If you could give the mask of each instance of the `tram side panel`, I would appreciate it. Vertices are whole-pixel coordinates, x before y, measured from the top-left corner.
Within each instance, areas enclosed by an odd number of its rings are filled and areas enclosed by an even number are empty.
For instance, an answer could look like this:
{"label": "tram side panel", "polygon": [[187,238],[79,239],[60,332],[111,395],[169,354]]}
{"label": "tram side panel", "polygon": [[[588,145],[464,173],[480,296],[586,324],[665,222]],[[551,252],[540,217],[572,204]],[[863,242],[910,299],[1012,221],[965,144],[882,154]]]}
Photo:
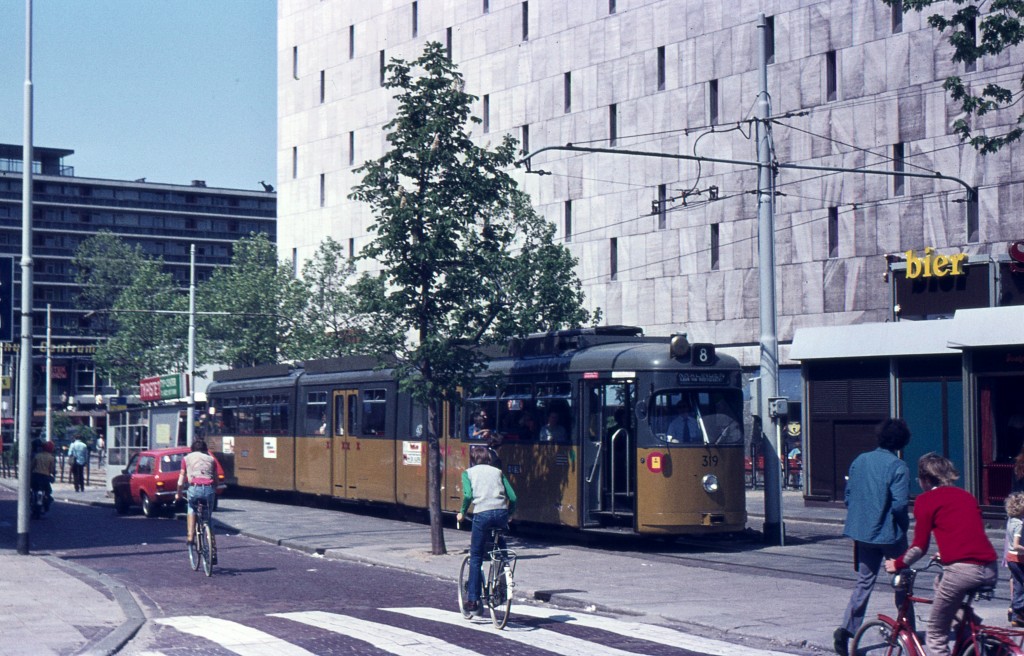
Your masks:
{"label": "tram side panel", "polygon": [[501,449],[501,455],[506,471],[518,498],[516,519],[528,522],[566,526],[575,528],[580,526],[578,493],[580,470],[576,448],[569,444],[506,444]]}

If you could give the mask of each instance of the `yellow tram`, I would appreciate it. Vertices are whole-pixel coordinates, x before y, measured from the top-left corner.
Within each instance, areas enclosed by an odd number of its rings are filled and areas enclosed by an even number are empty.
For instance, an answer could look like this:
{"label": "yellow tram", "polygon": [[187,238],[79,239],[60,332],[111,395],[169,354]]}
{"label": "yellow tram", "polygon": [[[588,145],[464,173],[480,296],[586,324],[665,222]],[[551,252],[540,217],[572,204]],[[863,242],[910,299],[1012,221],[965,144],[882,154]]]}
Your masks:
{"label": "yellow tram", "polygon": [[[447,405],[441,417],[442,501],[445,512],[456,513],[461,505],[461,478],[472,443],[493,440],[519,498],[517,520],[588,530],[611,530],[665,535],[737,531],[745,528],[741,370],[735,359],[716,354],[712,344],[687,344],[685,336],[647,337],[636,327],[608,327],[554,332],[514,341],[506,352],[488,360],[488,370],[458,404]],[[290,491],[347,500],[425,508],[427,504],[426,412],[401,391],[391,371],[375,369],[376,361],[366,356],[307,362],[301,367],[275,366],[218,372],[208,390],[209,422],[202,432],[225,468],[229,484],[247,488]]]}

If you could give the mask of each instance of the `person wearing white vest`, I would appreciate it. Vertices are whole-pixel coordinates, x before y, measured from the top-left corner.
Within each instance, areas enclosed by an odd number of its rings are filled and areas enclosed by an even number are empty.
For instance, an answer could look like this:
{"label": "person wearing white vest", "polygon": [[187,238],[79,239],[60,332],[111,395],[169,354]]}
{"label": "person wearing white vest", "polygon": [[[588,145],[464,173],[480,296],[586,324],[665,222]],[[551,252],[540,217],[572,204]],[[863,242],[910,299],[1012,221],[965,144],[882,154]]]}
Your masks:
{"label": "person wearing white vest", "polygon": [[517,500],[512,486],[502,471],[492,465],[489,450],[481,445],[473,445],[470,450],[471,467],[462,473],[463,504],[456,520],[461,522],[470,506],[474,507],[470,552],[470,571],[468,583],[467,598],[464,604],[464,611],[471,613],[479,611],[482,581],[480,573],[488,534],[493,528],[507,528],[509,515],[514,512]]}

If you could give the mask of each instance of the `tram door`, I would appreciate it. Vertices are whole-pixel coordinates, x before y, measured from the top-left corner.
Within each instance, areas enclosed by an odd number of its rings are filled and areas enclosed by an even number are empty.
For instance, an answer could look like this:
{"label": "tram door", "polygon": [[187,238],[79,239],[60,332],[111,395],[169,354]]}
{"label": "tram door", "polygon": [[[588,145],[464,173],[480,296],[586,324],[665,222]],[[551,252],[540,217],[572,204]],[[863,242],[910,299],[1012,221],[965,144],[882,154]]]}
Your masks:
{"label": "tram door", "polygon": [[585,380],[584,385],[585,422],[582,427],[583,435],[581,443],[583,525],[592,527],[604,524],[623,523],[633,517],[635,510],[635,456],[636,452],[634,419],[635,385],[634,381],[599,381]]}
{"label": "tram door", "polygon": [[332,454],[333,496],[346,499],[349,495],[348,464],[348,457],[352,442],[351,438],[356,421],[356,413],[358,405],[358,390],[335,390],[333,394],[333,429],[331,449]]}

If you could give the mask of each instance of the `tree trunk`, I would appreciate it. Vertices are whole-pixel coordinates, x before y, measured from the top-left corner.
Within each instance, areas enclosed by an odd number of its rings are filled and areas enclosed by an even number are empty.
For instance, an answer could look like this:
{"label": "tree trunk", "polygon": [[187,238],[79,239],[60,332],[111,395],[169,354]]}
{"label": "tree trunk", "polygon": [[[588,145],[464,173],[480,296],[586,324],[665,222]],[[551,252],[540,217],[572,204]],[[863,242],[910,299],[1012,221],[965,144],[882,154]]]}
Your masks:
{"label": "tree trunk", "polygon": [[447,554],[443,530],[443,520],[441,504],[441,460],[438,425],[438,401],[431,401],[428,405],[427,414],[427,442],[428,446],[427,465],[428,504],[430,520],[432,555],[438,555]]}

